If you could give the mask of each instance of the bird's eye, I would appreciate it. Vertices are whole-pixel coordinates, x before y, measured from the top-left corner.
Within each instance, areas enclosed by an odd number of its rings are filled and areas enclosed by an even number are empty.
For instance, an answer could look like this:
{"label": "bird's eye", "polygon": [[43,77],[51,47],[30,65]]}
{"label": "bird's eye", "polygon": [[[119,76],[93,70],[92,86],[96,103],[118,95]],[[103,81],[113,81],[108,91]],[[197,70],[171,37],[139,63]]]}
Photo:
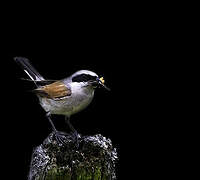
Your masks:
{"label": "bird's eye", "polygon": [[92,76],[88,74],[79,74],[81,75],[74,76],[72,79],[73,82],[83,82],[92,81],[96,80],[97,77],[96,76]]}

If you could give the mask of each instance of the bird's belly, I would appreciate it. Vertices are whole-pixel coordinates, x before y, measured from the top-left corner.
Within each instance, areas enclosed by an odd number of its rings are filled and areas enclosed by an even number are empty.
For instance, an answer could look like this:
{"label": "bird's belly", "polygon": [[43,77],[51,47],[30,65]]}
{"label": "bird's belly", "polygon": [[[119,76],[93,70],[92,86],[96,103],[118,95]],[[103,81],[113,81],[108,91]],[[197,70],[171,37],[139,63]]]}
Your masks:
{"label": "bird's belly", "polygon": [[93,98],[93,94],[91,95],[76,95],[75,97],[73,96],[63,98],[65,99],[55,100],[47,98],[41,98],[40,101],[41,106],[45,109],[46,112],[50,112],[52,114],[59,114],[69,116],[78,112],[84,109],[89,105]]}

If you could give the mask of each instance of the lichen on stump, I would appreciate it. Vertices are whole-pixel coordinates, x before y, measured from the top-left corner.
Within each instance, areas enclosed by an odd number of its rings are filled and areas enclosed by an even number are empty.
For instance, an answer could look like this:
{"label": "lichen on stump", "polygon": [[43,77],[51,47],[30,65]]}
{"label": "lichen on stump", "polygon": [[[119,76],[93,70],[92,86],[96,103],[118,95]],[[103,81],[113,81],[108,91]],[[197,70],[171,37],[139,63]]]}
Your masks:
{"label": "lichen on stump", "polygon": [[65,145],[58,144],[53,133],[51,133],[44,141],[42,144],[34,149],[32,156],[31,164],[28,179],[31,180],[116,180],[115,168],[115,164],[117,159],[117,155],[116,150],[112,145],[111,140],[106,138],[99,134],[92,136],[79,136],[78,142],[79,142],[77,147],[77,141],[72,138],[72,136],[65,136]]}

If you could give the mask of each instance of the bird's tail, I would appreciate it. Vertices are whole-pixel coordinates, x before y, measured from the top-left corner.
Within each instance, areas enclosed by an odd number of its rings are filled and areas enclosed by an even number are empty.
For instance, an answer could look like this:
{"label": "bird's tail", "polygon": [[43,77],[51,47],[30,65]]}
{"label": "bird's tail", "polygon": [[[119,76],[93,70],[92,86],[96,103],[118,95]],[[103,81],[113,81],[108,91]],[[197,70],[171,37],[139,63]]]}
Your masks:
{"label": "bird's tail", "polygon": [[16,62],[25,72],[36,85],[37,86],[38,86],[37,82],[44,81],[45,81],[45,80],[34,67],[33,67],[28,59],[24,57],[15,57],[14,59]]}

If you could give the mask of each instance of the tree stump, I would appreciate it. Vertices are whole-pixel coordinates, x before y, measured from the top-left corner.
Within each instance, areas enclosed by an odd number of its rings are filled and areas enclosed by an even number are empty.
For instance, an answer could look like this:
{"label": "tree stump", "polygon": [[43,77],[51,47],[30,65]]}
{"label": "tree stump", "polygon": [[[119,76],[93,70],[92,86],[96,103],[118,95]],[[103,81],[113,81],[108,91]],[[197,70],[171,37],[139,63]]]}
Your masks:
{"label": "tree stump", "polygon": [[106,138],[99,134],[92,136],[79,136],[78,140],[79,144],[77,147],[77,141],[73,139],[71,135],[65,136],[65,144],[58,144],[55,138],[54,133],[51,133],[44,141],[41,145],[37,147],[33,150],[32,157],[28,179],[31,180],[112,180],[116,179],[115,169],[115,165],[117,158],[116,148],[113,148],[111,140]]}

